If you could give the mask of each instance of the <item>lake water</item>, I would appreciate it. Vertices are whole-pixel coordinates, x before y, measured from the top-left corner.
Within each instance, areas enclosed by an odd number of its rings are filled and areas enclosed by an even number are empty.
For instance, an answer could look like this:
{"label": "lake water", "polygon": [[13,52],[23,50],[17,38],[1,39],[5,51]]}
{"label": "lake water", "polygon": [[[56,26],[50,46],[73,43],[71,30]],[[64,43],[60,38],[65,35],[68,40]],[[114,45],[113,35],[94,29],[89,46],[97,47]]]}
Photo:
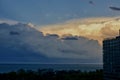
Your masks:
{"label": "lake water", "polygon": [[16,71],[20,69],[31,70],[35,71],[39,69],[46,69],[61,70],[74,70],[89,71],[93,71],[97,69],[103,69],[103,65],[101,64],[0,64],[0,73],[14,71]]}

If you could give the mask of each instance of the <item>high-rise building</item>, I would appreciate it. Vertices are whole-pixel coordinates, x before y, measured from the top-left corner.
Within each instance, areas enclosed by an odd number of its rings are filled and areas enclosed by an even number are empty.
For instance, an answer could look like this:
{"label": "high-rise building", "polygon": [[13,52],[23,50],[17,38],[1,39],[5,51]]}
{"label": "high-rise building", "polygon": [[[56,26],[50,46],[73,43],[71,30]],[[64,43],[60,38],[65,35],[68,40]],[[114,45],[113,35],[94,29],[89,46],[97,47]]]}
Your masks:
{"label": "high-rise building", "polygon": [[120,80],[120,36],[117,36],[117,37],[109,39],[105,39],[103,42],[103,66],[104,76],[104,80]]}

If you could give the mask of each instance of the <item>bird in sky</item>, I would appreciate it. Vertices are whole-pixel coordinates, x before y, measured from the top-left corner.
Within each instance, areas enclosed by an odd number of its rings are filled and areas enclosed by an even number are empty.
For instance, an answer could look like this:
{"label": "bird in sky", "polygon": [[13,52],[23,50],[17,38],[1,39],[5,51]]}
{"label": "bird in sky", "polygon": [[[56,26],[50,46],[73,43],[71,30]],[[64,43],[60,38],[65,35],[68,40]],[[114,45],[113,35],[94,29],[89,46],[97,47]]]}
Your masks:
{"label": "bird in sky", "polygon": [[94,5],[95,5],[93,1],[89,1],[89,4]]}

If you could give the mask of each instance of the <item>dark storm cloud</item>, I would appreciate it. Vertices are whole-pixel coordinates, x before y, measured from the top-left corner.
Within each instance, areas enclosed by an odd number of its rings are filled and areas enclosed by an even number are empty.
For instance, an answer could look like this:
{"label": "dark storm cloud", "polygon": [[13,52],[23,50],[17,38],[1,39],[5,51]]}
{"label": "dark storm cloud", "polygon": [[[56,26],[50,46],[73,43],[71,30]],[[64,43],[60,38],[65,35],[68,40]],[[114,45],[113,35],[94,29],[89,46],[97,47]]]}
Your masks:
{"label": "dark storm cloud", "polygon": [[120,11],[120,7],[109,6],[111,7],[109,7],[111,10]]}
{"label": "dark storm cloud", "polygon": [[[34,27],[27,24],[17,23],[19,24],[11,25],[4,23],[2,24],[1,22],[0,27],[0,56],[3,57],[9,61],[9,59],[13,57],[14,59],[18,58],[20,62],[25,60],[25,57],[27,61],[40,61],[47,58],[52,59],[62,59],[82,59],[96,59],[96,57],[100,59],[101,58],[100,56],[102,52],[101,51],[101,47],[98,43],[98,42],[94,40],[90,40],[86,38],[82,37],[72,36],[66,36],[65,39],[61,39],[58,35],[54,34],[48,34],[45,36],[44,37],[43,33],[35,29]],[[10,58],[7,58],[8,57]]]}
{"label": "dark storm cloud", "polygon": [[74,36],[67,36],[60,39],[67,40],[78,40],[78,37]]}

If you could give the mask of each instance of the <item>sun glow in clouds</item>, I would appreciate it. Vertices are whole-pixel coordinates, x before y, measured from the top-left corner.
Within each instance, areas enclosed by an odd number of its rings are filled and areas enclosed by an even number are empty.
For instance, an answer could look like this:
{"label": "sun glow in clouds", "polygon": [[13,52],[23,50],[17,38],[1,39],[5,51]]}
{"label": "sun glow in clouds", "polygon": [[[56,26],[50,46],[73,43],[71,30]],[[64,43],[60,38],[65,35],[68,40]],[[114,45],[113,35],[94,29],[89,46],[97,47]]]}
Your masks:
{"label": "sun glow in clouds", "polygon": [[105,18],[92,18],[86,19],[74,20],[68,21],[64,23],[52,25],[42,26],[43,27],[38,30],[42,31],[45,35],[48,34],[57,34],[61,37],[62,36],[72,34],[70,35],[76,36],[80,36],[95,40],[96,40],[101,44],[102,44],[102,40],[105,38],[113,37],[117,35],[118,35],[118,31],[120,28],[120,18],[118,17],[112,17],[114,18],[110,17],[111,18],[107,17]]}

